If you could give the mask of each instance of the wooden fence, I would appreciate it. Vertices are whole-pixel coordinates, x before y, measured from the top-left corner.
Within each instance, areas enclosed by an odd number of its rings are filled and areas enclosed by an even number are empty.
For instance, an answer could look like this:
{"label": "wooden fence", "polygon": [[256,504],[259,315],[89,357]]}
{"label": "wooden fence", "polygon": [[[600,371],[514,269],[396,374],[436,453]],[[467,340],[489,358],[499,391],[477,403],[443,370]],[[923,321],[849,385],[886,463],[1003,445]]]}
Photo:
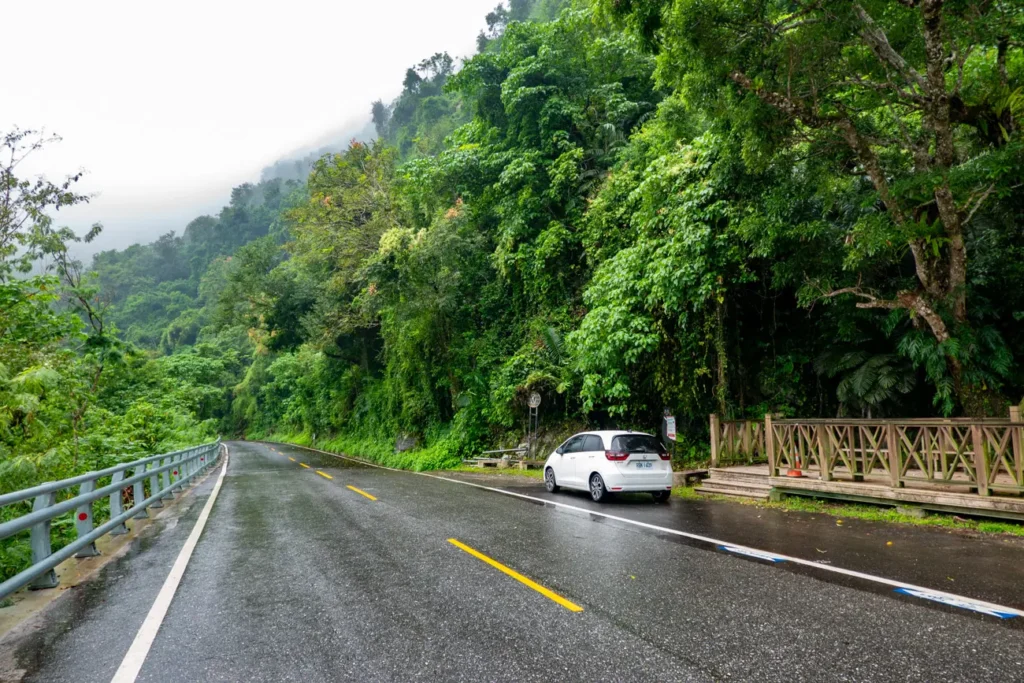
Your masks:
{"label": "wooden fence", "polygon": [[870,481],[899,488],[908,484],[963,487],[987,496],[993,492],[1024,493],[1024,428],[1018,407],[1012,407],[1008,419],[960,419],[848,420],[814,419],[804,420],[774,419],[769,415],[763,420],[721,420],[714,414],[711,418],[711,467],[768,462],[770,477],[797,471],[806,476],[814,476],[826,481],[837,480]]}
{"label": "wooden fence", "polygon": [[897,488],[910,484],[964,487],[986,497],[994,491],[1019,493],[1024,491],[1024,447],[1019,409],[1011,408],[1010,419],[827,420],[773,420],[770,415],[765,418],[766,445],[770,477],[798,469],[805,475],[815,473],[822,480],[844,479],[863,481],[870,476],[874,483],[886,483]]}
{"label": "wooden fence", "polygon": [[764,435],[765,422],[758,420],[721,420],[714,414],[710,415],[711,438],[711,468],[733,464],[754,464],[768,461]]}

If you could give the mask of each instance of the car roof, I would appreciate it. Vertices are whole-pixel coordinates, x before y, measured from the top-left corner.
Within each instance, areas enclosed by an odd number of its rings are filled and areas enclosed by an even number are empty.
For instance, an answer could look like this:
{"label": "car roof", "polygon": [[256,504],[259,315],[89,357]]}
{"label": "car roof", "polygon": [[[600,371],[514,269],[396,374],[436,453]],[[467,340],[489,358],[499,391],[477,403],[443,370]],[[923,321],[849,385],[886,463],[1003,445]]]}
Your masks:
{"label": "car roof", "polygon": [[654,436],[644,432],[642,432],[623,430],[599,430],[595,431],[588,431],[575,434],[573,436],[588,434],[598,435],[604,437],[611,437],[623,435],[637,435]]}

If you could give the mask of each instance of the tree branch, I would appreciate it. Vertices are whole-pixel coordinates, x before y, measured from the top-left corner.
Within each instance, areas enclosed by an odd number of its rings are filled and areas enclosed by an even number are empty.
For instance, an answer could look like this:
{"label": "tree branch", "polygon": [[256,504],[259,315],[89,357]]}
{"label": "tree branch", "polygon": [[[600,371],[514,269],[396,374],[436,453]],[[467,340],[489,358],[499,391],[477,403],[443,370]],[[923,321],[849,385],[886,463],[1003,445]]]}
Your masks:
{"label": "tree branch", "polygon": [[880,299],[873,294],[864,290],[859,286],[842,288],[825,294],[823,298],[832,298],[848,293],[866,300],[856,304],[857,308],[863,308],[900,309],[906,307],[897,300],[890,300]]}
{"label": "tree branch", "polygon": [[859,3],[853,4],[853,10],[864,25],[864,29],[859,34],[872,50],[878,59],[889,66],[903,77],[910,84],[917,87],[922,93],[927,91],[926,83],[923,77],[891,46],[885,33]]}
{"label": "tree branch", "polygon": [[820,116],[814,113],[808,106],[798,99],[792,99],[780,94],[755,86],[752,80],[741,71],[736,70],[730,73],[730,78],[743,88],[790,117],[800,121],[811,128],[821,128],[838,122],[838,117],[830,116]]}

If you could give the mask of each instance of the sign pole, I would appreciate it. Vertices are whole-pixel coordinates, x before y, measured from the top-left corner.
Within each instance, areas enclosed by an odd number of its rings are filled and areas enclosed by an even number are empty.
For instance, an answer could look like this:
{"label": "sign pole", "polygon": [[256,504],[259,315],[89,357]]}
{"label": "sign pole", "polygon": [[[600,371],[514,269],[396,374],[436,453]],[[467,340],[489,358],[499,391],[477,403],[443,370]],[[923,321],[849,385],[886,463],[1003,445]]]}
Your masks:
{"label": "sign pole", "polygon": [[541,396],[538,392],[532,392],[528,398],[529,416],[528,454],[531,459],[536,459],[534,453],[537,436],[539,429],[539,407],[542,401]]}
{"label": "sign pole", "polygon": [[676,456],[677,441],[676,424],[676,420],[668,408],[664,408],[663,429],[663,433],[667,441],[671,442],[673,461]]}

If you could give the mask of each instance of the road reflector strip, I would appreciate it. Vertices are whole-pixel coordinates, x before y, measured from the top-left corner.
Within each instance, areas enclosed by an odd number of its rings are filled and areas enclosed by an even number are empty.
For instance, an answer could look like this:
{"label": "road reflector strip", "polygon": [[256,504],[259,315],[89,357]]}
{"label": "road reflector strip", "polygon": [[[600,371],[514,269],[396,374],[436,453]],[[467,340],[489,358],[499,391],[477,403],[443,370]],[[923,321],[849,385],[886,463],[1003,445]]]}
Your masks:
{"label": "road reflector strip", "polygon": [[300,466],[304,467],[302,468],[310,469],[310,466],[304,463],[299,462]]}
{"label": "road reflector strip", "polygon": [[321,476],[327,479],[332,480],[333,478],[332,476],[325,473],[319,470],[316,470],[316,473]]}
{"label": "road reflector strip", "polygon": [[738,546],[724,545],[719,545],[718,548],[725,551],[758,559],[774,563],[778,563],[786,561],[785,557],[780,556],[765,552]]}
{"label": "road reflector strip", "polygon": [[293,462],[297,462],[295,458],[289,456],[289,458],[288,459]]}
{"label": "road reflector strip", "polygon": [[895,592],[910,596],[915,597],[996,617],[1002,619],[1016,618],[1017,613],[1003,610],[999,606],[970,599],[931,591],[906,588],[896,588]]}
{"label": "road reflector strip", "polygon": [[450,538],[448,542],[467,553],[533,589],[548,598],[573,612],[582,612],[583,608],[557,594],[543,586],[520,574],[514,570],[462,543],[456,539]]}
{"label": "road reflector strip", "polygon": [[376,497],[351,485],[348,485],[345,487],[371,500],[376,501],[377,499]]}

